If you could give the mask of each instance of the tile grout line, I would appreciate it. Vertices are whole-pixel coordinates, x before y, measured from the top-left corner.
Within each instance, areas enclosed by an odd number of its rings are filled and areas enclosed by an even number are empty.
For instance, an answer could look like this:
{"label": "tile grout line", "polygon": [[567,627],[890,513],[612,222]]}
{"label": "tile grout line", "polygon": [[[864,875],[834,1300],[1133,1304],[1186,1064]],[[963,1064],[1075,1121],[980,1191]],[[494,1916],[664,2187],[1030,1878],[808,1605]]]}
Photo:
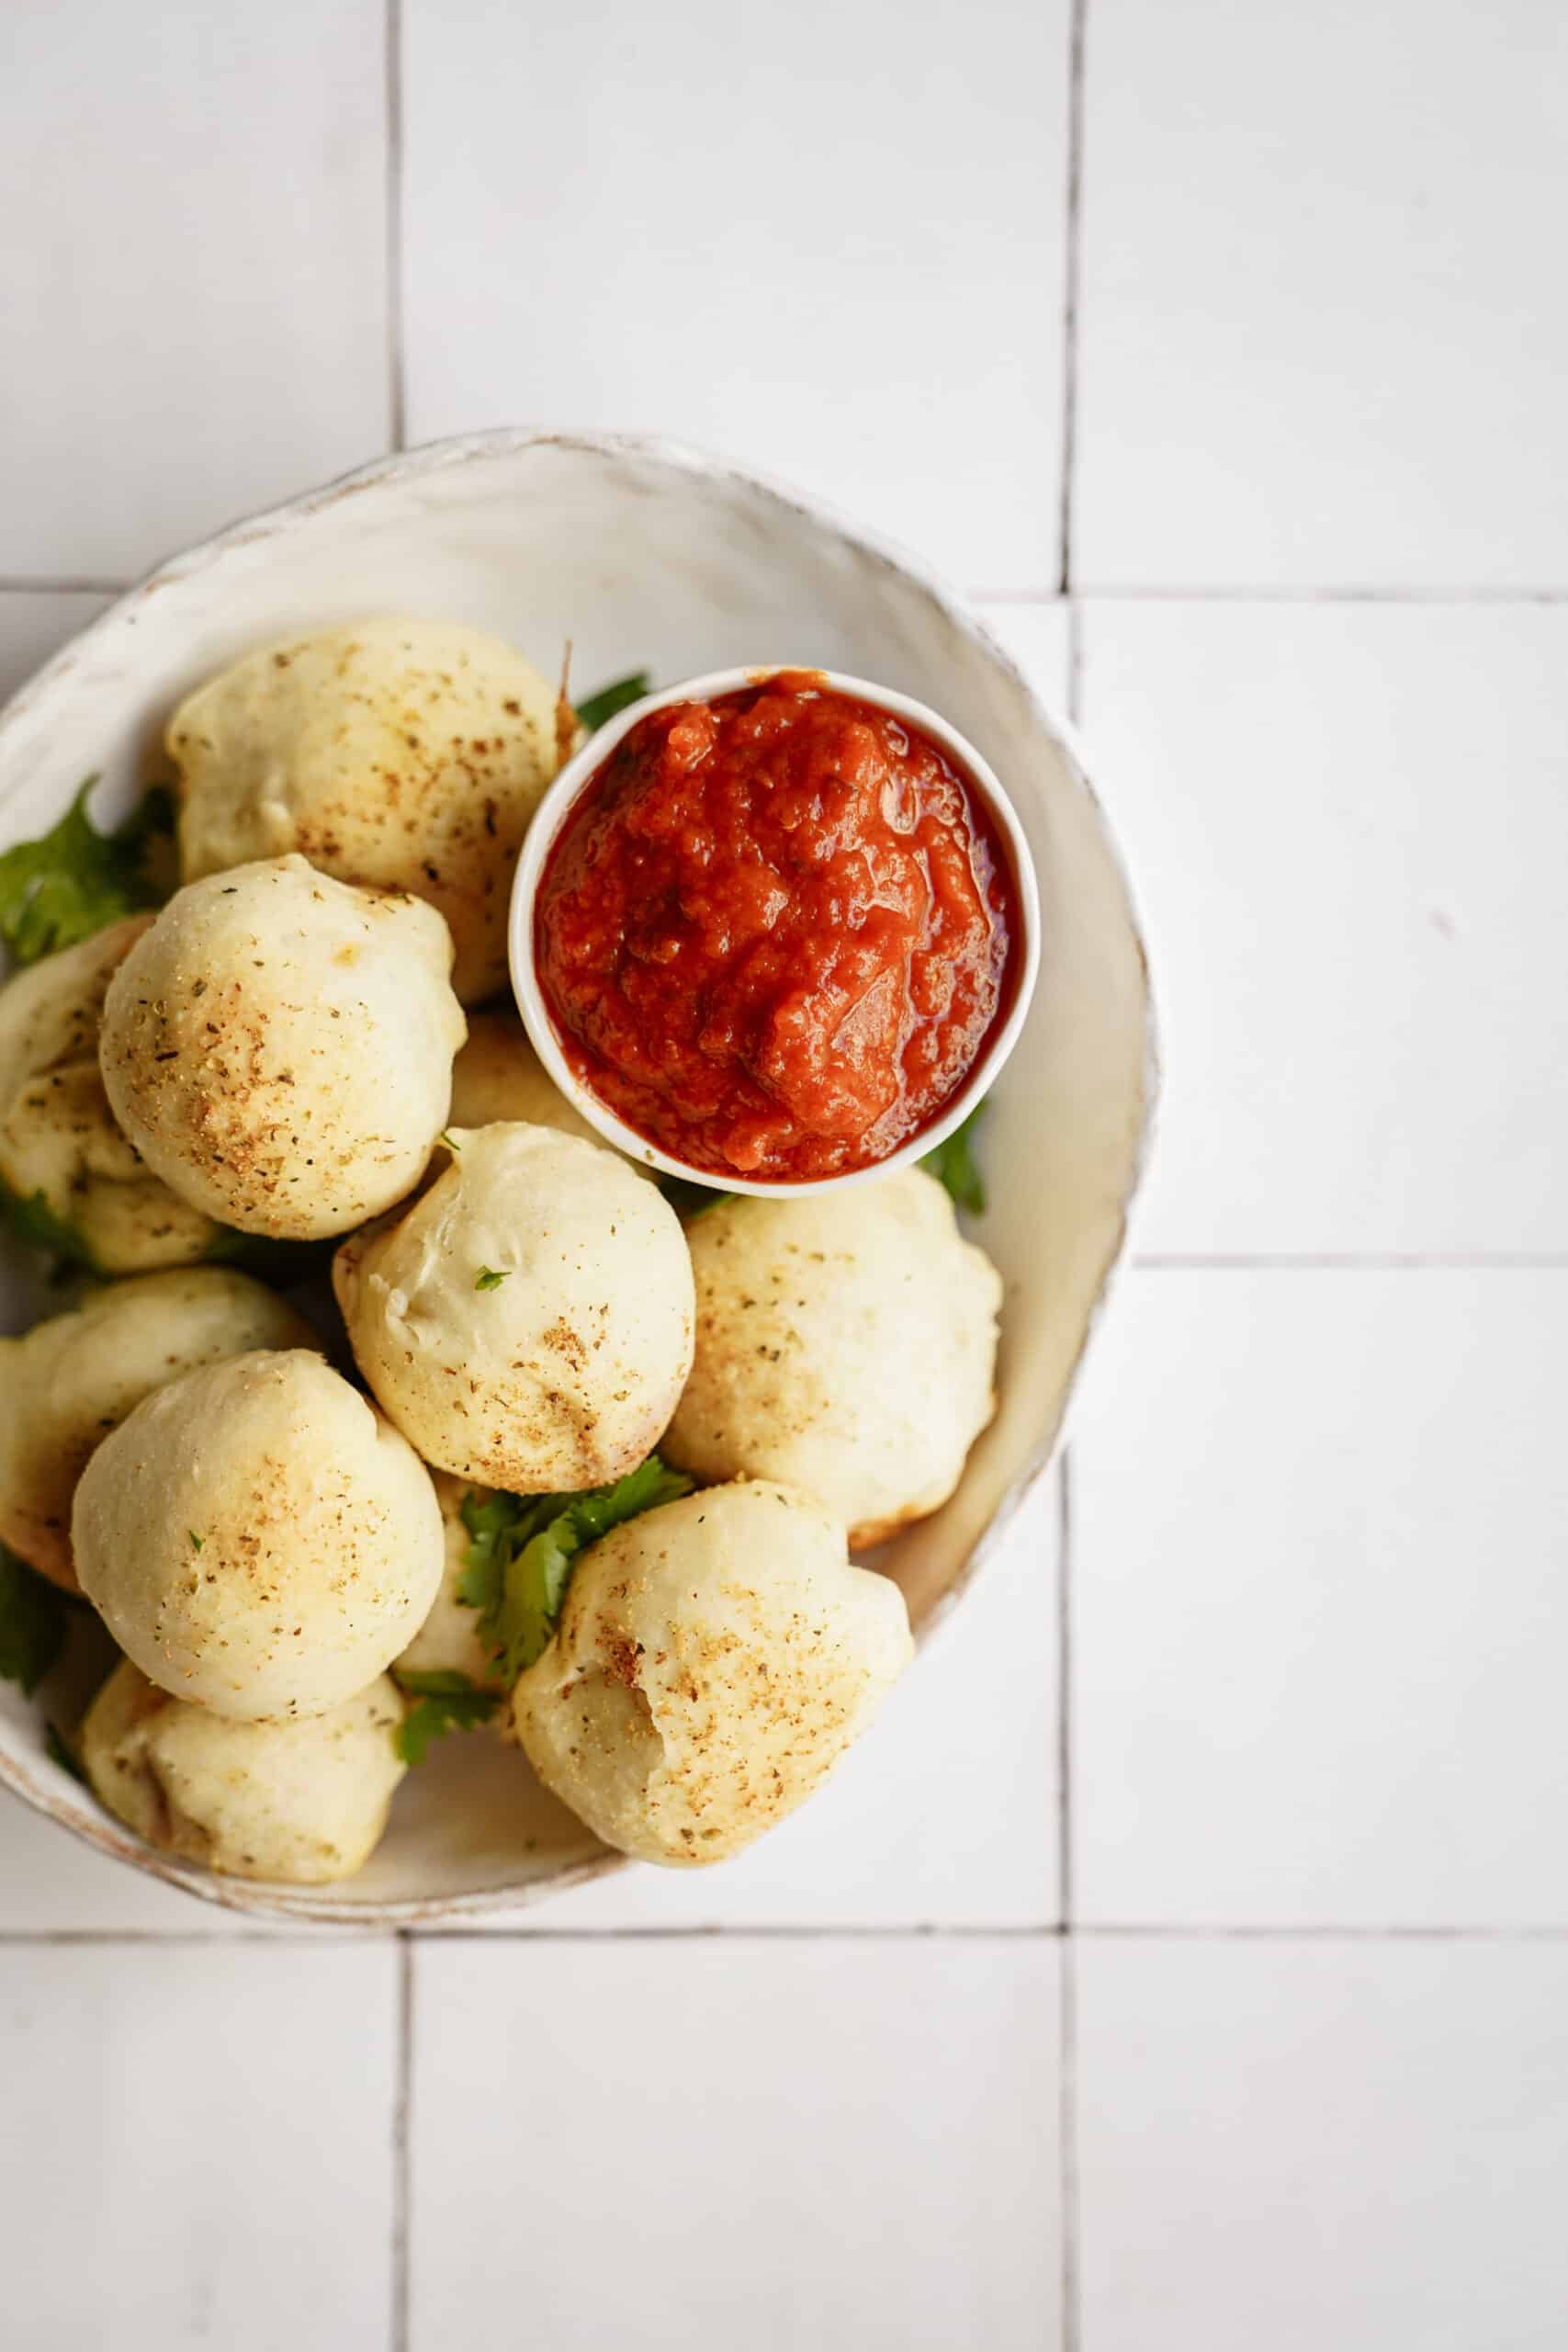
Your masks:
{"label": "tile grout line", "polygon": [[1074,496],[1077,416],[1078,336],[1085,46],[1088,0],[1072,0],[1069,22],[1067,103],[1067,169],[1065,225],[1060,476],[1058,497],[1058,594],[1068,594],[1072,587]]}
{"label": "tile grout line", "polygon": [[403,142],[402,0],[385,0],[384,17],[386,137],[386,275],[389,441],[394,453],[407,447],[406,382],[402,288],[403,277]]}
{"label": "tile grout line", "polygon": [[1059,2189],[1061,2204],[1059,2296],[1062,2352],[1079,2352],[1081,2338],[1080,2192],[1078,2160],[1077,1951],[1070,1932],[1062,1947],[1059,2000]]}
{"label": "tile grout line", "polygon": [[406,1930],[398,1935],[398,1961],[391,2158],[392,2167],[392,2195],[390,2248],[389,2352],[408,2352],[409,2330],[410,2205],[410,2117],[411,2113],[414,1941]]}

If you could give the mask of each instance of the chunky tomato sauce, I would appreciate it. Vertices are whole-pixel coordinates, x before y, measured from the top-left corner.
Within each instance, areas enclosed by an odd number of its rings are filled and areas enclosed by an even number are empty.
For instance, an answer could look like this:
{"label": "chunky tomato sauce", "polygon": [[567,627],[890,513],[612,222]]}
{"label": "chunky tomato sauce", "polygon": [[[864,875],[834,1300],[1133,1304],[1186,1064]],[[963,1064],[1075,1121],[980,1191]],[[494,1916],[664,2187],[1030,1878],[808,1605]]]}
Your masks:
{"label": "chunky tomato sauce", "polygon": [[649,713],[627,733],[572,808],[547,859],[536,903],[535,953],[544,994],[571,1067],[609,1108],[655,1145],[712,1175],[804,1181],[874,1165],[932,1121],[970,1071],[1009,1004],[1016,899],[1009,857],[976,789],[931,739],[807,673],[779,673],[735,693]]}

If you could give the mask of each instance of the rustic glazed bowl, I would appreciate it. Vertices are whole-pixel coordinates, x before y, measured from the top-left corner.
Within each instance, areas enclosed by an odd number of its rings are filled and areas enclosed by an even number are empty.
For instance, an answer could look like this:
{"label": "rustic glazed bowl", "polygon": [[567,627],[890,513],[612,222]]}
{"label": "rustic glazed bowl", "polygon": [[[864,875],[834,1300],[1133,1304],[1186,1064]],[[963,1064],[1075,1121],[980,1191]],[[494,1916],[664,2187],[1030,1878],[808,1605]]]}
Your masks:
{"label": "rustic glazed bowl", "polygon": [[533,1046],[558,1088],[610,1145],[658,1172],[716,1189],[761,1196],[813,1194],[866,1182],[916,1160],[941,1144],[990,1092],[1025,1026],[1038,974],[1040,917],[1038,890],[1027,836],[1002,782],[983,756],[943,716],[914,698],[869,679],[818,670],[816,673],[827,688],[887,714],[933,741],[955,766],[990,817],[1010,861],[1014,888],[1010,1005],[980,1054],[937,1118],[881,1160],[861,1170],[813,1181],[758,1180],[701,1169],[661,1149],[620,1119],[580,1076],[564,1050],[540,980],[536,952],[536,901],[552,846],[582,795],[589,790],[625,736],[650,713],[682,702],[716,700],[779,673],[796,673],[803,665],[792,662],[735,667],[672,684],[645,696],[604,725],[562,769],[542,799],[529,827],[516,871],[509,917],[509,960],[514,998]]}
{"label": "rustic glazed bowl", "polygon": [[[974,616],[921,566],[810,502],[704,456],[645,438],[515,430],[445,442],[390,458],[222,534],[162,566],[62,650],[0,716],[0,847],[54,823],[85,775],[100,774],[99,822],[129,807],[151,772],[168,712],[193,685],[258,642],[380,611],[461,618],[517,642],[548,674],[572,639],[572,676],[582,689],[637,667],[666,682],[750,662],[761,650],[786,648],[795,662],[874,680],[939,710],[1004,778],[1032,856],[1040,895],[1040,974],[1034,1000],[988,1115],[983,1149],[991,1203],[977,1232],[1006,1277],[998,1408],[951,1501],[878,1555],[902,1587],[919,1638],[970,1589],[1012,1512],[1048,1464],[1137,1182],[1155,1086],[1146,967],[1126,884],[1069,727],[1047,713]],[[533,1781],[518,1753],[482,1735],[443,1741],[400,1791],[388,1837],[366,1871],[338,1888],[260,1887],[186,1868],[142,1847],[46,1755],[41,1705],[0,1681],[0,1780],[62,1827],[135,1867],[234,1910],[385,1927],[434,1922],[519,1905],[619,1864]],[[37,1279],[7,1252],[0,1312],[11,1329],[42,1311]]]}

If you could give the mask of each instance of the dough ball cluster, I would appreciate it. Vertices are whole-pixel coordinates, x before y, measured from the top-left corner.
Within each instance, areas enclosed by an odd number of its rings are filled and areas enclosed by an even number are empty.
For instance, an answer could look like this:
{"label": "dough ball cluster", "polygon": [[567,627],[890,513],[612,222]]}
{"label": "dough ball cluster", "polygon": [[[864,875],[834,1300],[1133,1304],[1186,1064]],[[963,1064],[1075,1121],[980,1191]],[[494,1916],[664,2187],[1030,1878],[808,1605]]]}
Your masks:
{"label": "dough ball cluster", "polygon": [[542,1781],[610,1845],[645,1860],[681,1867],[716,1861],[738,1852],[805,1800],[870,1720],[912,1652],[904,1599],[890,1579],[849,1564],[841,1524],[804,1497],[774,1484],[738,1481],[646,1512],[602,1539],[579,1561],[555,1641],[515,1686],[515,1733]]}
{"label": "dough ball cluster", "polygon": [[776,1479],[818,1498],[849,1530],[852,1546],[863,1549],[939,1507],[955,1489],[971,1443],[992,1417],[1000,1278],[984,1252],[961,1238],[948,1194],[931,1176],[911,1168],[866,1184],[801,1197],[735,1197],[706,1211],[687,1228],[698,1299],[694,1363],[662,1448],[668,1458],[705,1481],[745,1476]]}
{"label": "dough ball cluster", "polygon": [[246,1353],[187,1374],[153,1390],[96,1449],[76,1488],[71,1532],[78,1578],[120,1647],[152,1680],[175,1696],[242,1720],[322,1713],[366,1687],[400,1652],[427,1614],[441,1582],[445,1548],[442,1517],[427,1471],[403,1438],[318,1354],[289,1350]]}
{"label": "dough ball cluster", "polygon": [[286,1349],[312,1344],[309,1327],[290,1306],[248,1276],[232,1269],[204,1267],[147,1274],[89,1290],[73,1310],[51,1317],[18,1339],[0,1339],[0,1538],[27,1562],[69,1590],[78,1589],[70,1537],[73,1501],[79,1478],[100,1442],[154,1389],[183,1374],[258,1349]]}
{"label": "dough ball cluster", "polygon": [[479,1002],[505,984],[506,922],[512,875],[526,825],[558,766],[556,691],[513,647],[458,623],[391,616],[365,619],[254,651],[205,684],[181,703],[167,729],[167,747],[179,770],[181,869],[186,881],[292,851],[340,879],[416,894],[441,912],[458,945],[453,983],[464,1002]]}
{"label": "dough ball cluster", "polygon": [[692,1269],[680,1223],[662,1197],[618,1156],[549,1127],[507,1123],[450,1131],[448,1165],[400,1215],[346,1241],[334,1261],[334,1283],[358,1365],[384,1409],[429,1463],[460,1476],[525,1494],[567,1491],[614,1481],[641,1462],[668,1423],[692,1361]]}
{"label": "dough ball cluster", "polygon": [[0,990],[0,1182],[13,1197],[63,1229],[73,1252],[103,1275],[127,1274],[195,1263],[209,1254],[221,1237],[214,1220],[171,1190],[142,1161],[114,1119],[99,1068],[99,1033],[105,995],[114,973],[154,919],[141,914],[122,921],[17,973]]}
{"label": "dough ball cluster", "polygon": [[419,899],[378,896],[328,878],[296,855],[239,867],[181,888],[133,945],[107,984],[99,1057],[109,1100],[120,1126],[152,1170],[195,1208],[243,1231],[300,1239],[336,1235],[390,1206],[417,1182],[448,1113],[452,1060],[466,1034],[463,1015],[448,983],[451,944],[442,919]]}
{"label": "dough ball cluster", "polygon": [[307,1884],[333,1882],[358,1871],[381,1838],[394,1791],[405,1771],[392,1737],[405,1713],[397,1687],[383,1676],[331,1710],[297,1722],[245,1723],[173,1698],[126,1659],[112,1674],[89,1710],[82,1731],[82,1761],[92,1787],[107,1810],[152,1846],[181,1860],[243,1878]]}

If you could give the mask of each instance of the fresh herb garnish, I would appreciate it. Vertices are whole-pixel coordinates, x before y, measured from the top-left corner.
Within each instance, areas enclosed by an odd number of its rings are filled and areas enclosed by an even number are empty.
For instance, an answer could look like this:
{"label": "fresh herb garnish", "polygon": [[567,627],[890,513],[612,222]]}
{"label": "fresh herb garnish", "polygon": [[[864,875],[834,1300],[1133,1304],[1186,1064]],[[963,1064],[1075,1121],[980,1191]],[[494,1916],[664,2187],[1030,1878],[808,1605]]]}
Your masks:
{"label": "fresh herb garnish", "polygon": [[500,1286],[507,1277],[507,1272],[481,1266],[473,1283],[475,1290],[480,1292],[494,1290]]}
{"label": "fresh herb garnish", "polygon": [[481,1689],[459,1670],[403,1671],[395,1676],[401,1689],[415,1701],[393,1736],[395,1749],[403,1761],[412,1766],[422,1763],[432,1740],[454,1730],[469,1730],[491,1719],[500,1704],[498,1694]]}
{"label": "fresh herb garnish", "polygon": [[159,904],[164,895],[148,868],[154,840],[173,831],[173,800],[164,787],[154,787],[114,831],[99,833],[87,813],[86,802],[97,777],[85,782],[65,815],[51,831],[36,840],[19,842],[0,854],[0,935],[19,965],[28,965],[89,936],[124,916]]}
{"label": "fresh herb garnish", "polygon": [[983,1100],[936,1148],[923,1157],[919,1163],[944,1186],[956,1207],[974,1216],[985,1212],[987,1193],[973,1150],[976,1125],[987,1105]]}
{"label": "fresh herb garnish", "polygon": [[45,1750],[58,1766],[84,1786],[89,1785],[86,1773],[79,1758],[53,1722],[46,1720],[44,1736]]}
{"label": "fresh herb garnish", "polygon": [[577,705],[577,717],[585,729],[594,731],[625,708],[649,693],[651,688],[650,673],[646,671],[637,671],[610,684]]}
{"label": "fresh herb garnish", "polygon": [[66,1634],[67,1603],[59,1589],[22,1563],[6,1546],[0,1544],[0,1676],[18,1683],[25,1694],[30,1694],[59,1657]]}
{"label": "fresh herb garnish", "polygon": [[194,1549],[199,1554],[204,1546],[204,1540],[195,1530],[187,1530],[189,1540]]}
{"label": "fresh herb garnish", "polygon": [[641,1512],[679,1498],[692,1490],[692,1479],[667,1468],[657,1454],[650,1454],[638,1468],[612,1485],[574,1494],[524,1498],[498,1494],[480,1505],[470,1490],[460,1510],[471,1541],[457,1587],[458,1600],[480,1611],[479,1634],[496,1654],[502,1677],[509,1688],[547,1649],[558,1620],[576,1557],[581,1550]]}
{"label": "fresh herb garnish", "polygon": [[17,1240],[97,1275],[102,1272],[78,1228],[58,1216],[41,1188],[27,1198],[17,1194],[0,1181],[0,1220]]}
{"label": "fresh herb garnish", "polygon": [[659,1180],[660,1190],[683,1224],[690,1223],[693,1219],[723,1202],[738,1197],[732,1193],[671,1175],[661,1175]]}

